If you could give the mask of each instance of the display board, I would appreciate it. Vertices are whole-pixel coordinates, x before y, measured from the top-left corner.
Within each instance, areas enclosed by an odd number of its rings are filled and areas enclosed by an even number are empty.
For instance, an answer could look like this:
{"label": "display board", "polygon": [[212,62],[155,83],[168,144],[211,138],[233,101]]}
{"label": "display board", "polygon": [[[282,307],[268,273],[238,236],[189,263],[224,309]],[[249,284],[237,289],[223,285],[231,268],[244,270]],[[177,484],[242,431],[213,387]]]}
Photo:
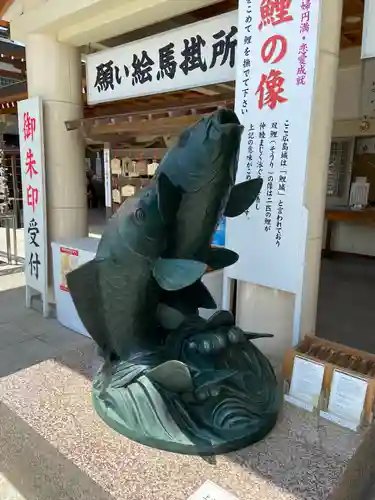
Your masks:
{"label": "display board", "polygon": [[312,411],[319,406],[319,402],[321,395],[324,373],[325,368],[323,364],[297,355],[294,360],[294,364],[289,393],[285,397],[286,400],[309,411]]}
{"label": "display board", "polygon": [[89,105],[135,97],[186,89],[235,80],[236,73],[235,64],[238,14],[236,10],[232,12],[139,40],[135,42],[87,55],[86,66],[87,100]]}
{"label": "display board", "polygon": [[360,427],[363,416],[365,401],[368,388],[368,383],[365,379],[347,374],[335,369],[333,376],[328,406],[327,411],[322,411],[321,416],[342,426],[355,431]]}
{"label": "display board", "polygon": [[320,1],[294,0],[287,2],[274,2],[247,0],[239,0],[239,43],[237,59],[236,98],[236,111],[245,128],[241,146],[237,182],[256,177],[264,178],[264,186],[256,203],[247,213],[234,219],[227,219],[227,246],[241,255],[239,261],[225,272],[227,277],[298,294],[301,292],[305,253],[305,244],[307,228],[307,211],[304,205],[304,195],[317,47]]}
{"label": "display board", "polygon": [[320,416],[344,427],[355,430],[374,422],[375,385],[375,355],[312,336],[307,336],[296,347],[287,351],[285,355],[283,367],[283,374],[289,388],[285,397],[286,401],[310,411],[317,410]]}
{"label": "display board", "polygon": [[47,239],[46,200],[44,147],[43,128],[43,118],[42,99],[37,97],[18,102],[18,115],[23,199],[23,216],[25,236],[25,267],[26,289],[26,306],[30,308],[33,289],[41,294],[43,303],[43,315],[48,317],[48,262]]}

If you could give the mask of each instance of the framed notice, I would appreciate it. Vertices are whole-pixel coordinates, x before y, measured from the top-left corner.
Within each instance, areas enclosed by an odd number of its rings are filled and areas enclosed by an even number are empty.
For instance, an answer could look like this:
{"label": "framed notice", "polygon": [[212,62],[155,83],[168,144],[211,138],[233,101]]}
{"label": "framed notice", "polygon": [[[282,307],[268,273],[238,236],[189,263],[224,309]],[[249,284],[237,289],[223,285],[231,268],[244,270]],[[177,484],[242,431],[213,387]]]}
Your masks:
{"label": "framed notice", "polygon": [[60,247],[60,290],[67,292],[69,291],[67,284],[67,280],[66,278],[67,274],[71,272],[79,267],[79,250],[65,247]]}
{"label": "framed notice", "polygon": [[43,315],[48,317],[48,264],[47,237],[45,171],[42,100],[38,97],[18,102],[18,115],[23,197],[23,214],[25,237],[25,266],[26,288],[26,306],[30,308],[33,291],[39,292],[43,302]]}
{"label": "framed notice", "polygon": [[293,370],[289,394],[285,395],[285,399],[290,403],[303,408],[309,411],[313,411],[314,408],[318,407],[321,393],[325,368],[324,364],[313,361],[302,357],[296,356],[294,360]]}
{"label": "framed notice", "polygon": [[322,411],[321,416],[349,429],[356,430],[360,427],[368,387],[368,383],[365,379],[335,370],[333,376],[330,393],[328,407],[327,411]]}

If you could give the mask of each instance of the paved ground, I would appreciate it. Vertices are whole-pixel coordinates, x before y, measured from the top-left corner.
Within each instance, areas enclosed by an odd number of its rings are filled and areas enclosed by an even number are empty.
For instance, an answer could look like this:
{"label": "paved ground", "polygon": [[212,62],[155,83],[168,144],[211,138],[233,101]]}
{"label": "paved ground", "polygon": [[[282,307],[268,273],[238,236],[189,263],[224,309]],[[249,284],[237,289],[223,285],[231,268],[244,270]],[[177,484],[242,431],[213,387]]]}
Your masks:
{"label": "paved ground", "polygon": [[[0,380],[6,380],[6,377],[29,367],[53,358],[62,351],[84,347],[92,343],[88,339],[63,328],[54,319],[48,320],[43,319],[39,313],[26,310],[24,306],[24,277],[22,273],[0,276]],[[35,496],[32,490],[22,488],[20,485],[27,477],[23,472],[20,478],[10,470],[12,463],[8,456],[16,453],[16,449],[10,446],[5,440],[0,430],[0,500],[42,500],[39,496]],[[7,420],[11,420],[14,432],[13,439],[17,436],[19,446],[28,436],[28,426],[12,412],[1,401],[0,406],[0,427],[4,433],[7,428]],[[30,464],[30,470],[37,474],[42,472],[34,471]]]}
{"label": "paved ground", "polygon": [[54,319],[45,320],[38,312],[24,309],[24,277],[22,273],[0,276],[0,377],[6,376],[28,366],[51,358],[65,349],[73,349],[89,343],[89,339],[64,328]]}
{"label": "paved ground", "polygon": [[[90,395],[91,379],[99,364],[91,340],[61,327],[54,319],[44,320],[39,313],[24,309],[24,276],[20,273],[0,277],[0,500],[162,500],[166,498],[184,500],[208,478],[232,491],[242,500],[292,500],[309,500],[326,496],[318,496],[323,487],[319,477],[332,477],[325,469],[337,472],[336,461],[343,461],[342,451],[326,454],[319,458],[315,451],[322,452],[326,442],[330,441],[325,430],[323,440],[302,442],[297,431],[297,448],[289,442],[298,426],[286,414],[281,447],[276,435],[247,450],[225,457],[219,457],[215,467],[199,458],[178,456],[143,447],[116,434],[101,422],[92,409]],[[279,450],[272,461],[266,459],[271,450]],[[288,465],[291,452],[299,466]],[[305,483],[306,467],[310,471],[308,482],[301,487],[301,483]]]}

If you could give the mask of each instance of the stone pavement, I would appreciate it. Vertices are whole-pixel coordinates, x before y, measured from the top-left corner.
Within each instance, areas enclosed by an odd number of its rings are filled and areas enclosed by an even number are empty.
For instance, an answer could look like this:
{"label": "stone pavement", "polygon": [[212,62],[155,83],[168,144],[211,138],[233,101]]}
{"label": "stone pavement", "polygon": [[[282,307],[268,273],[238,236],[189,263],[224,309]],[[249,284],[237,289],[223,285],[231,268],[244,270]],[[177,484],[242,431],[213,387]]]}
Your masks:
{"label": "stone pavement", "polygon": [[[62,351],[83,347],[91,344],[90,340],[61,327],[56,320],[45,320],[39,313],[26,310],[24,306],[24,277],[22,273],[0,276],[0,382],[17,372],[21,373],[27,368],[53,358]],[[48,454],[56,456],[55,464],[63,470],[72,470],[76,473],[72,464],[65,460],[63,456],[59,457],[50,450],[42,437],[38,435],[4,403],[0,400],[0,500],[39,500],[69,498],[56,493],[44,495],[45,486],[39,483],[42,476],[43,465],[41,463],[39,471],[32,462],[44,451]],[[28,486],[29,475],[35,475],[35,481],[39,488]],[[14,462],[21,463],[20,458],[24,454],[24,462],[21,467]],[[82,481],[78,474],[77,481]]]}
{"label": "stone pavement", "polygon": [[[182,456],[151,449],[130,441],[112,431],[100,420],[92,409],[90,391],[92,377],[100,363],[91,340],[62,328],[54,319],[44,320],[39,313],[24,309],[24,279],[22,274],[0,276],[0,500],[185,500],[208,479],[232,492],[241,500],[360,500],[360,495],[346,495],[348,485],[354,479],[352,474],[344,474],[350,459],[362,440],[361,435],[346,432],[330,424],[317,424],[311,416],[286,407],[275,430],[262,442],[236,453],[205,460],[199,457]],[[338,496],[330,496],[340,482],[342,488]]]}
{"label": "stone pavement", "polygon": [[66,349],[74,349],[92,343],[89,339],[64,328],[54,319],[45,319],[37,312],[25,309],[24,277],[23,273],[0,276],[0,378],[32,365],[52,358]]}

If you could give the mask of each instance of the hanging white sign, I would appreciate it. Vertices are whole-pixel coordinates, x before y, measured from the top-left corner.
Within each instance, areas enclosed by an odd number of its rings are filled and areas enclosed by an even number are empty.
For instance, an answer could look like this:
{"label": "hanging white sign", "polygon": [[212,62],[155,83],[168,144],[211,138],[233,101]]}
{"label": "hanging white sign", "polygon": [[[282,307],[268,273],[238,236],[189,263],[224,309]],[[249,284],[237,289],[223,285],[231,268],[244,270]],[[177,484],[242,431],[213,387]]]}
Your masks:
{"label": "hanging white sign", "polygon": [[237,183],[251,178],[262,177],[264,182],[260,196],[249,212],[237,218],[227,220],[227,246],[240,254],[240,261],[226,271],[227,277],[294,293],[300,293],[303,273],[304,252],[307,226],[307,212],[304,206],[304,193],[317,45],[320,0],[290,0],[282,2],[239,0],[239,43],[237,59],[236,98],[236,111],[245,128],[241,145]]}
{"label": "hanging white sign", "polygon": [[[371,58],[375,57],[375,33],[374,29],[375,15],[375,4],[374,0],[366,0],[364,3],[364,7],[363,26],[362,33],[361,56],[362,59]],[[361,21],[359,18],[359,24]]]}
{"label": "hanging white sign", "polygon": [[48,315],[47,285],[48,281],[46,204],[45,187],[45,173],[42,102],[39,96],[18,102],[18,115],[20,146],[22,190],[23,194],[23,217],[25,236],[25,272],[27,293],[26,298],[27,306],[30,307],[31,295],[31,289],[41,293],[43,300],[43,314]]}
{"label": "hanging white sign", "polygon": [[105,144],[104,153],[103,151],[104,168],[105,190],[105,204],[106,208],[112,208],[112,199],[111,195],[112,191],[112,174],[111,169],[110,150],[110,146],[107,144]]}
{"label": "hanging white sign", "polygon": [[375,59],[373,58],[362,59],[362,76],[360,97],[361,111],[360,110],[361,117],[369,117],[373,118],[375,115]]}
{"label": "hanging white sign", "polygon": [[173,91],[235,80],[235,59],[237,43],[237,10],[225,14],[111,49],[98,52],[87,56],[86,67],[87,101],[89,105],[98,103],[119,100],[133,97]]}

